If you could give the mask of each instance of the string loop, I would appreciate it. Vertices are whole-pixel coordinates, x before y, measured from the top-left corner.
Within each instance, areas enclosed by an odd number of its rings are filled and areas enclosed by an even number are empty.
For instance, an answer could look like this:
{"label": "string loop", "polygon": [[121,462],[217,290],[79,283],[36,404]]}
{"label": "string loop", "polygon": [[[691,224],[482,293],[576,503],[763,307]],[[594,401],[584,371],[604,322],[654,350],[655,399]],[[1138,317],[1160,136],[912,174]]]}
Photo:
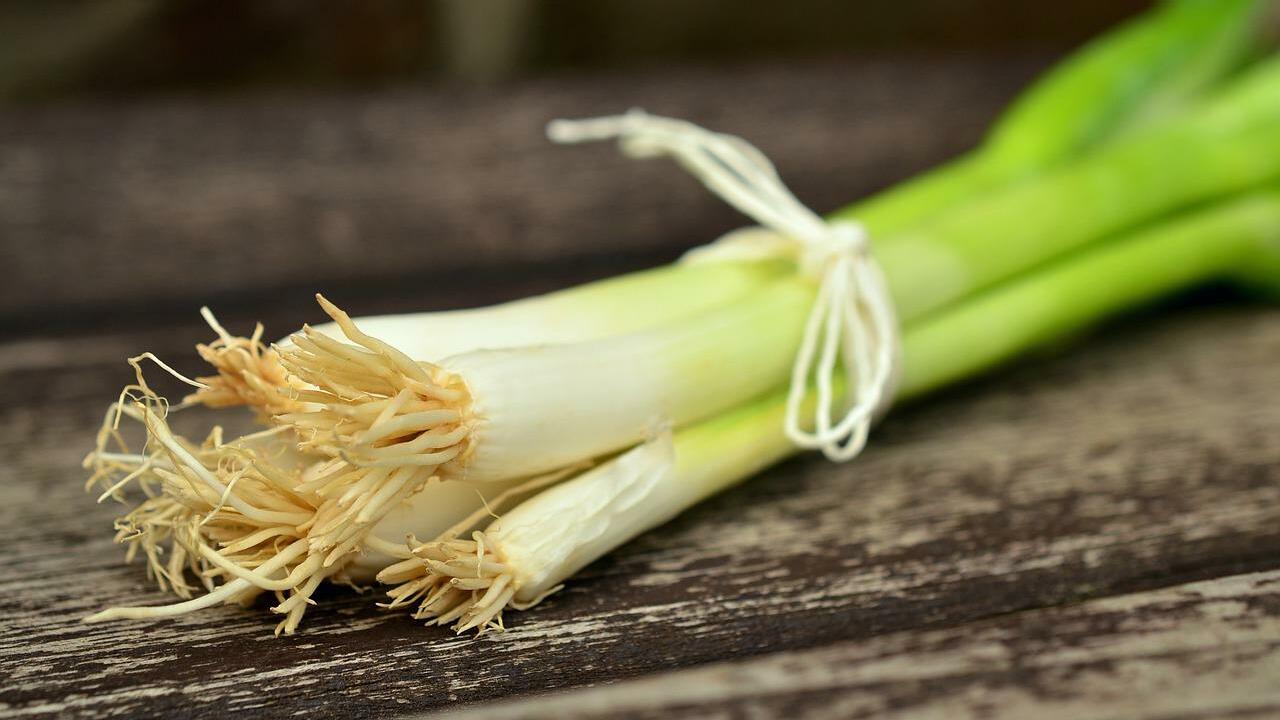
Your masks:
{"label": "string loop", "polygon": [[[741,260],[786,257],[794,260],[802,272],[818,281],[818,290],[793,367],[786,409],[785,432],[797,447],[820,450],[832,461],[845,461],[862,452],[875,412],[889,400],[898,354],[896,325],[886,280],[871,254],[865,228],[854,221],[827,222],[797,200],[781,180],[774,166],[758,149],[736,136],[712,132],[689,122],[633,110],[623,115],[577,120],[556,120],[547,125],[548,136],[557,143],[573,143],[617,139],[625,153],[635,158],[671,156],[723,200],[761,225],[732,232],[685,255],[683,262]],[[817,391],[811,430],[801,426],[804,402],[811,381]],[[842,367],[845,377],[843,396],[836,386],[836,374]]]}

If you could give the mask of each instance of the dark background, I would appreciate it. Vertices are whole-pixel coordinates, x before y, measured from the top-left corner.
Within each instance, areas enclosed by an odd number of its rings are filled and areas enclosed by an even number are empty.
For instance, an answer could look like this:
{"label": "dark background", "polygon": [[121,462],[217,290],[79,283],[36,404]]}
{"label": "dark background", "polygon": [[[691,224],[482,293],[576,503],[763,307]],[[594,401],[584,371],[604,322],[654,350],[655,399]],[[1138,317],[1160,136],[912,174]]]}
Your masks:
{"label": "dark background", "polygon": [[134,95],[142,93],[381,87],[444,81],[490,82],[550,73],[587,72],[623,67],[756,62],[781,59],[919,55],[996,56],[1009,53],[1061,51],[1150,3],[1139,0],[1076,0],[1048,3],[1019,0],[897,0],[893,2],[683,0],[374,0],[6,0],[0,7],[0,97],[29,99],[82,95]]}
{"label": "dark background", "polygon": [[562,149],[546,142],[541,129],[552,117],[609,114],[637,105],[743,135],[774,158],[800,199],[825,212],[892,183],[975,144],[998,109],[1035,74],[1080,43],[1148,4],[1134,0],[1082,0],[1045,6],[1016,0],[902,0],[886,3],[680,1],[386,0],[4,0],[0,2],[0,267],[0,329],[10,337],[185,323],[206,303],[235,323],[280,318],[285,329],[313,316],[312,292],[334,292],[360,314],[491,302],[664,262],[742,222],[669,163],[631,163],[608,147]]}

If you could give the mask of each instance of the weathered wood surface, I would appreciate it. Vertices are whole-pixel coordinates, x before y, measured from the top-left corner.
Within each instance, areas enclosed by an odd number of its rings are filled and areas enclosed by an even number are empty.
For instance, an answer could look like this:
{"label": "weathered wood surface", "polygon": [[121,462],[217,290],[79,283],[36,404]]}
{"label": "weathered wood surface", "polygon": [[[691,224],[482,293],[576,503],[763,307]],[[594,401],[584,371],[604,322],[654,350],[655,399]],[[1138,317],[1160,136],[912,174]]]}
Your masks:
{"label": "weathered wood surface", "polygon": [[0,112],[0,266],[7,270],[0,288],[0,321],[39,324],[53,312],[110,320],[112,312],[182,308],[182,313],[209,301],[225,308],[258,305],[287,289],[304,298],[317,287],[396,288],[404,298],[423,284],[477,269],[500,283],[503,269],[579,261],[602,271],[668,258],[743,221],[668,163],[627,161],[611,146],[567,148],[551,145],[542,132],[549,118],[617,113],[634,106],[675,114],[749,137],[775,160],[799,197],[819,208],[833,208],[968,145],[978,137],[993,111],[1040,63],[986,61],[820,64],[783,69],[764,67],[739,71],[671,71],[593,80],[551,80],[484,91],[267,99],[217,104],[178,100],[112,108],[34,107]]}
{"label": "weathered wood surface", "polygon": [[1074,720],[1079,718],[1176,719],[1274,717],[1280,702],[1280,573],[1273,570],[1016,614],[934,630],[907,632],[656,676],[599,688],[572,691],[449,713],[451,719],[555,718],[784,717],[800,720],[900,717]]}
{"label": "weathered wood surface", "polygon": [[1271,310],[1225,309],[1129,327],[1058,360],[1038,363],[896,415],[861,462],[837,468],[813,459],[788,463],[710,502],[587,569],[566,590],[530,613],[512,615],[510,632],[472,640],[372,609],[370,599],[334,590],[295,638],[273,640],[265,610],[218,609],[170,622],[81,626],[77,619],[106,604],[163,600],[147,588],[140,567],[122,566],[109,538],[110,507],[95,507],[80,491],[77,465],[109,381],[124,381],[114,352],[154,338],[109,337],[98,351],[79,353],[78,339],[8,345],[1,354],[6,371],[4,498],[0,527],[6,554],[3,569],[3,713],[17,715],[193,714],[253,710],[276,717],[302,710],[313,716],[385,715],[610,680],[718,660],[973,621],[995,615],[1248,569],[1274,567],[1280,557],[1280,448],[1274,441],[1280,408],[1259,400],[1280,386],[1280,326]]}
{"label": "weathered wood surface", "polygon": [[[1213,674],[1221,708],[1280,712],[1256,683],[1276,665],[1273,589],[1222,576],[1280,568],[1280,407],[1271,401],[1280,385],[1280,323],[1271,309],[1233,305],[1130,322],[1057,359],[1041,360],[894,414],[863,458],[845,467],[805,458],[776,467],[596,563],[535,611],[512,615],[508,634],[462,638],[371,607],[373,598],[333,589],[294,638],[274,639],[266,609],[221,608],[169,622],[84,626],[77,619],[108,604],[163,601],[110,541],[113,510],[82,493],[80,464],[107,401],[131,375],[122,358],[149,349],[191,372],[190,346],[209,334],[191,319],[208,295],[231,324],[259,317],[281,331],[315,315],[308,291],[337,288],[359,312],[485,302],[639,264],[731,226],[735,219],[685,186],[677,171],[613,161],[612,150],[535,150],[540,116],[515,129],[509,112],[597,112],[634,102],[625,90],[583,79],[477,98],[427,95],[282,103],[27,109],[0,117],[0,248],[9,278],[0,305],[6,335],[0,345],[0,544],[0,716],[197,716],[240,712],[267,717],[397,716],[598,683],[755,655],[763,674],[794,656],[822,663],[824,649],[846,659],[813,694],[793,700],[856,709],[879,698],[952,716],[981,711],[901,677],[880,691],[857,680],[881,658],[945,662],[943,644],[1069,642],[1055,627],[1104,616],[1098,642],[1126,644],[1148,635],[1175,655],[1187,632],[1246,633],[1258,623],[1257,672]],[[706,73],[681,80],[658,110],[693,115],[759,139],[807,199],[826,206],[962,146],[1015,84],[1016,67],[905,65],[764,70],[758,80]],[[1195,581],[1252,604],[1241,620],[1169,609],[1166,633],[1152,636],[1139,620],[1128,640],[1118,600],[1072,607],[1083,600]],[[351,133],[371,103],[394,130],[322,170],[324,149],[298,139],[330,119]],[[792,700],[775,693],[760,702],[730,692],[660,709],[671,714],[784,714]],[[1024,707],[1066,712],[1063,697],[1037,694],[1036,673],[1016,667],[999,671]],[[308,244],[319,215],[334,207],[360,229],[338,250]],[[403,185],[441,172],[457,178],[450,200],[422,199]],[[1127,715],[1116,695],[1077,684],[1090,715]],[[483,236],[509,242],[521,261],[502,264],[462,243]],[[529,153],[505,158],[486,136],[489,120],[514,139]],[[1207,673],[1191,654],[1186,664],[1167,663],[1171,683],[1191,683]],[[856,84],[880,88],[880,111],[855,114]],[[461,228],[468,217],[481,228],[445,233],[435,249],[413,243],[435,227]],[[954,680],[981,696],[988,668]],[[825,148],[847,127],[848,161]],[[583,261],[548,272],[548,261],[563,251]],[[132,147],[146,171],[113,179],[130,161]],[[638,83],[653,97],[665,92],[657,76]],[[450,279],[469,268],[492,286]],[[360,250],[382,243],[397,250],[395,257]],[[1135,697],[1160,695],[1158,686],[1136,684]],[[480,185],[487,181],[502,200],[490,206]],[[1171,606],[1158,592],[1134,603]],[[917,88],[905,80],[918,72],[933,79]],[[434,172],[411,167],[430,154]],[[849,193],[829,186],[847,176]],[[394,188],[391,200],[368,188]],[[1081,639],[1082,664],[1093,646]]]}

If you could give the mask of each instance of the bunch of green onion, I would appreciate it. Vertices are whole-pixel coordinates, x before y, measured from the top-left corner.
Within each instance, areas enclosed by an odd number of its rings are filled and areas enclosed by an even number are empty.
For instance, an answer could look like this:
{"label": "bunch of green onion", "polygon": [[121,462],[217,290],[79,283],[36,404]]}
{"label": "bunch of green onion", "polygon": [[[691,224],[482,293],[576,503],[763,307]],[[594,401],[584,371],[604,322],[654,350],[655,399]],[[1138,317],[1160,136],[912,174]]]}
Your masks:
{"label": "bunch of green onion", "polygon": [[[112,608],[87,619],[162,617],[273,593],[280,632],[293,632],[322,582],[390,584],[388,607],[413,607],[417,617],[481,631],[501,626],[504,609],[532,606],[597,557],[798,450],[783,429],[792,367],[818,289],[793,258],[680,263],[489,308],[355,319],[319,296],[331,323],[307,328],[268,346],[261,326],[249,337],[234,337],[206,313],[218,339],[196,348],[217,374],[189,381],[197,390],[173,409],[146,383],[137,357],[138,378],[110,408],[87,466],[102,498],[122,499],[133,485],[145,496],[116,521],[118,541],[146,557],[149,575],[183,601],[167,606]],[[1122,311],[1193,285],[1226,280],[1274,294],[1280,283],[1280,61],[1263,57],[1263,0],[1173,0],[1089,45],[1041,79],[1000,118],[984,143],[960,159],[832,215],[866,227],[898,314],[901,364],[895,399],[905,401],[972,375]],[[259,433],[228,439],[217,425],[199,442],[172,431],[169,413],[194,406],[249,408],[265,426]],[[136,450],[121,428],[127,418],[145,428],[146,442]]]}

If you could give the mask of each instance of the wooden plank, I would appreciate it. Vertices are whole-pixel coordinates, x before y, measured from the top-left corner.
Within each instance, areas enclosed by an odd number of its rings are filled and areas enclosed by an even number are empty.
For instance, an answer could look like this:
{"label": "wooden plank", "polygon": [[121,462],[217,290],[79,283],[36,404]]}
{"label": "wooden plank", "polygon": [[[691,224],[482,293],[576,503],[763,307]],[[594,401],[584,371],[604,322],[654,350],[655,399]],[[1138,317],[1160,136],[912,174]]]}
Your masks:
{"label": "wooden plank", "polygon": [[1280,555],[1280,447],[1273,442],[1280,408],[1264,399],[1280,385],[1280,323],[1269,308],[1224,307],[1178,318],[1137,320],[1058,360],[1042,361],[892,415],[859,462],[837,467],[812,458],[789,462],[651,532],[592,566],[535,611],[510,616],[511,632],[473,640],[373,610],[371,600],[339,589],[326,593],[298,636],[273,640],[264,609],[221,608],[169,622],[83,626],[77,619],[106,605],[164,600],[146,587],[141,568],[124,566],[110,540],[111,507],[96,506],[81,492],[79,463],[106,399],[130,376],[118,358],[148,348],[169,357],[200,334],[192,328],[0,343],[0,381],[7,390],[0,411],[0,542],[7,549],[0,566],[0,672],[9,679],[0,690],[0,715],[16,717],[146,715],[177,717],[244,711],[272,717],[303,713],[318,718],[393,714],[628,678],[657,671],[932,627],[1243,570],[1274,568]]}
{"label": "wooden plank", "polygon": [[473,708],[446,715],[454,720],[493,719],[788,717],[798,720],[877,718],[953,718],[1069,720],[1080,718],[1125,718],[1136,720],[1164,718],[1273,717],[1280,715],[1280,570],[1188,584],[1057,608],[1031,611],[932,631],[908,631],[866,640],[671,673],[613,685]]}
{"label": "wooden plank", "polygon": [[550,118],[621,112],[634,106],[685,117],[750,138],[772,157],[800,197],[817,208],[834,208],[973,143],[998,107],[1043,63],[1025,58],[1017,61],[973,60],[822,63],[562,78],[482,90],[444,89],[362,96],[345,95],[209,100],[178,98],[109,106],[76,104],[9,108],[0,120],[0,324],[28,330],[68,324],[73,316],[90,325],[207,304],[244,308],[278,301],[283,289],[303,298],[319,288],[371,295],[393,288],[403,295],[442,283],[456,291],[459,270],[483,271],[479,281],[506,282],[515,268],[586,264],[596,275],[670,258],[743,222],[671,163],[627,161],[612,147],[560,148],[542,137]]}

